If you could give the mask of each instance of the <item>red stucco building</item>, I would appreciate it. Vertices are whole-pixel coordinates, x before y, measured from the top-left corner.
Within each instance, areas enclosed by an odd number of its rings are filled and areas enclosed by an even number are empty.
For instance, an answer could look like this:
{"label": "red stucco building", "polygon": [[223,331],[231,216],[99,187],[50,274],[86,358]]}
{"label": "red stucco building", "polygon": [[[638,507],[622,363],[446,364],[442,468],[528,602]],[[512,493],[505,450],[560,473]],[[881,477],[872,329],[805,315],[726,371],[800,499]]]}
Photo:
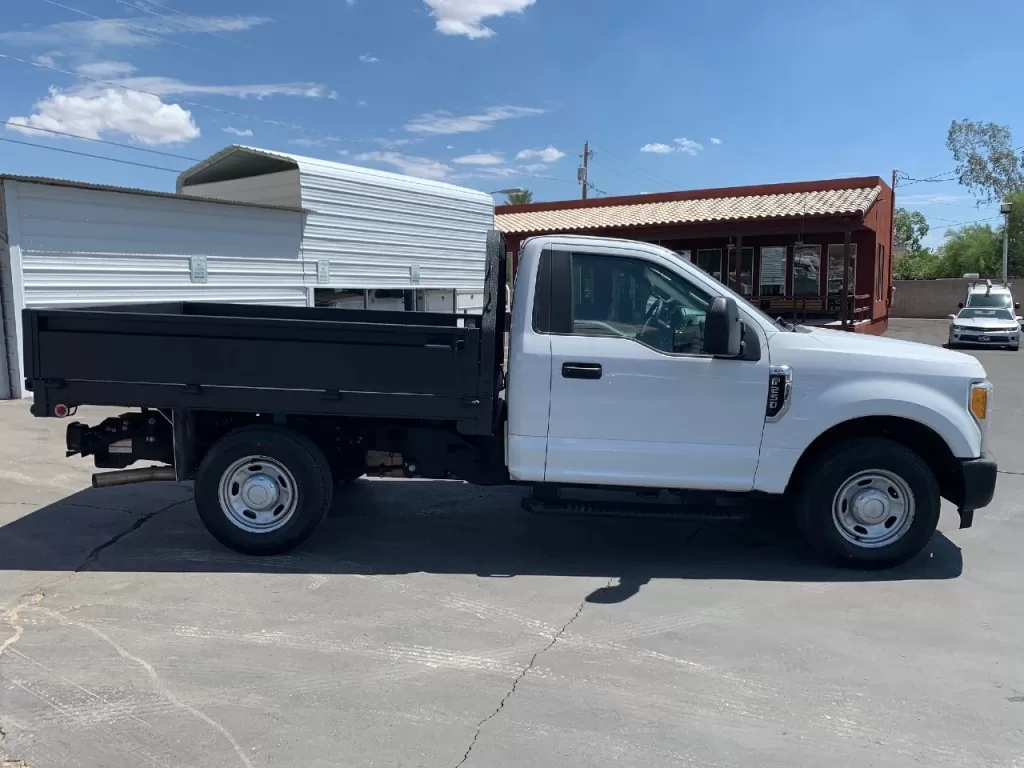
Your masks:
{"label": "red stucco building", "polygon": [[523,240],[538,234],[573,233],[625,238],[656,243],[670,248],[745,295],[769,313],[809,322],[837,323],[853,330],[874,333],[885,332],[891,300],[893,191],[880,176],[852,178],[539,203],[497,207],[496,227],[504,233],[514,261]]}

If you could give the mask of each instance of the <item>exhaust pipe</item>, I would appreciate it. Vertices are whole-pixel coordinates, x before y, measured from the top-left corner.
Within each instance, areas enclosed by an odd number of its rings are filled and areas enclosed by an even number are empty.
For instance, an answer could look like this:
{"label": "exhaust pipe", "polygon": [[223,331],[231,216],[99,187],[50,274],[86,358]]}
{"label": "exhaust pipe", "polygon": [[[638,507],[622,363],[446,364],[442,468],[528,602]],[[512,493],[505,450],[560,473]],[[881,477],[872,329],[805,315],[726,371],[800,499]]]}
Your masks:
{"label": "exhaust pipe", "polygon": [[92,474],[92,488],[100,488],[154,481],[176,481],[176,472],[174,467],[148,467]]}

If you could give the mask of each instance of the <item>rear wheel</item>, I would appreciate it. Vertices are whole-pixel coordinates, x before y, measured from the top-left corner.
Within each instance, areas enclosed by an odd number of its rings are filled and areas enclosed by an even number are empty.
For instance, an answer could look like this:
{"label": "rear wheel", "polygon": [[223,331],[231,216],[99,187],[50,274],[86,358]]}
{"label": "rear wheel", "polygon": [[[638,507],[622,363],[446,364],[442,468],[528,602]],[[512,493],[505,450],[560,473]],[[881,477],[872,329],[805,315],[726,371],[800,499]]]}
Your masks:
{"label": "rear wheel", "polygon": [[307,438],[291,430],[274,427],[247,427],[228,434],[208,451],[197,474],[195,487],[196,503],[200,517],[210,533],[225,546],[245,554],[272,555],[289,551],[307,539],[324,518],[330,505],[332,493],[331,473],[323,452]]}
{"label": "rear wheel", "polygon": [[805,537],[814,549],[829,559],[848,566],[869,569],[887,568],[903,563],[918,554],[929,542],[938,524],[941,500],[937,482],[930,468],[917,454],[902,445],[880,438],[858,438],[837,446],[807,469],[797,500],[797,519]]}

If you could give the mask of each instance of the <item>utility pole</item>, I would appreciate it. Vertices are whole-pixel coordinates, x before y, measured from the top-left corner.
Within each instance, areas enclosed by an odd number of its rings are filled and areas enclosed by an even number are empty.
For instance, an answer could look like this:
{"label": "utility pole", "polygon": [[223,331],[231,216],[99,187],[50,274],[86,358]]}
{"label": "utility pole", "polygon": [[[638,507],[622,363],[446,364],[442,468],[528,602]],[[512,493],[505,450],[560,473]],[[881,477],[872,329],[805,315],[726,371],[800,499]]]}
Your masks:
{"label": "utility pole", "polygon": [[589,185],[588,172],[589,161],[593,156],[594,153],[589,149],[589,141],[585,141],[584,150],[582,156],[583,162],[582,166],[578,169],[578,181],[581,185],[582,189],[582,199],[586,200],[588,196],[588,189]]}
{"label": "utility pole", "polygon": [[1003,283],[1006,284],[1008,279],[1008,246],[1009,238],[1010,216],[1012,209],[1012,203],[1007,201],[1001,205],[1000,212],[1004,218],[1004,231],[1002,261],[1002,275]]}

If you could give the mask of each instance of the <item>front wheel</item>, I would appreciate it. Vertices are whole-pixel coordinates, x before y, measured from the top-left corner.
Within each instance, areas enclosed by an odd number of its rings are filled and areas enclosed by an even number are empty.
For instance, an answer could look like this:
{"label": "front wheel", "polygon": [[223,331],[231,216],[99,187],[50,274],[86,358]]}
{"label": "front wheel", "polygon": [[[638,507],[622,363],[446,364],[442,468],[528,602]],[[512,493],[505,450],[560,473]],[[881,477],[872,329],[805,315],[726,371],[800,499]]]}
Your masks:
{"label": "front wheel", "polygon": [[306,437],[291,430],[275,427],[247,427],[232,432],[213,445],[207,453],[196,475],[195,498],[200,518],[210,533],[222,544],[243,554],[272,555],[287,552],[306,540],[325,517],[330,506],[332,494],[332,481],[328,463],[320,449]]}
{"label": "front wheel", "polygon": [[939,519],[941,499],[937,481],[927,464],[916,453],[901,445],[882,438],[857,438],[841,444],[808,467],[797,500],[797,519],[804,536],[815,550],[832,561],[848,566],[869,569],[881,569],[896,566],[914,557],[927,545],[935,530]]}

